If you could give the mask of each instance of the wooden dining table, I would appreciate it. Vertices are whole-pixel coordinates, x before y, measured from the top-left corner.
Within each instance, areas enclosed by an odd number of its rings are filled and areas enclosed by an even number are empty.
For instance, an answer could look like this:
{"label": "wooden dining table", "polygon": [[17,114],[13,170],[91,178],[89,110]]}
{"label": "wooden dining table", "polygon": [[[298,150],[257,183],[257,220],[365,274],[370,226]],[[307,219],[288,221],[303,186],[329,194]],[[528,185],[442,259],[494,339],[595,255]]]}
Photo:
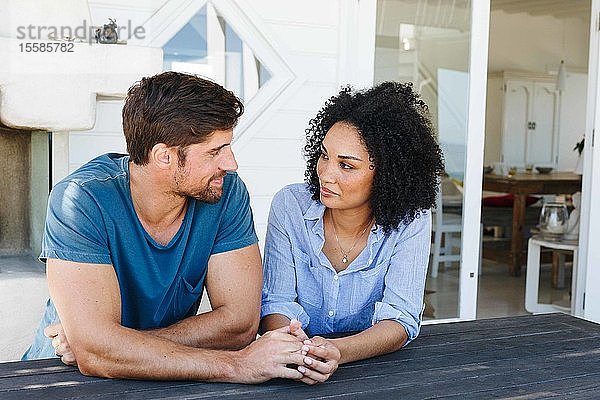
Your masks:
{"label": "wooden dining table", "polygon": [[423,326],[421,335],[402,350],[385,355],[343,365],[323,384],[311,386],[288,380],[273,380],[262,384],[252,385],[179,381],[152,381],[107,379],[83,376],[76,368],[63,365],[58,359],[0,363],[0,400],[39,399],[49,400],[68,399],[117,399],[121,400],[186,399],[402,399],[481,399],[494,398],[515,399],[564,398],[573,399],[596,398],[600,395],[600,325],[564,314],[542,314]]}
{"label": "wooden dining table", "polygon": [[509,271],[512,276],[520,276],[523,259],[522,255],[524,239],[523,234],[523,228],[525,220],[526,201],[527,195],[540,194],[572,194],[581,190],[582,176],[569,172],[552,172],[548,174],[530,173],[520,173],[510,176],[497,175],[492,173],[484,174],[483,179],[483,190],[497,192],[509,193],[515,196],[512,209],[512,231],[509,261]]}

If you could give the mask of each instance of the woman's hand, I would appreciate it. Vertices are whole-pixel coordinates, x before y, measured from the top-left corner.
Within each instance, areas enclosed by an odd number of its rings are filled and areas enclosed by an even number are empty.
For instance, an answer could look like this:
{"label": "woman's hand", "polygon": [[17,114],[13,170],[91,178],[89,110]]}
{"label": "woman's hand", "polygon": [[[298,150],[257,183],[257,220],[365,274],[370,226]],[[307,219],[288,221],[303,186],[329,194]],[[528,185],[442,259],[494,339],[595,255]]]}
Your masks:
{"label": "woman's hand", "polygon": [[323,383],[337,370],[341,354],[338,348],[330,341],[319,336],[316,336],[311,339],[305,340],[302,348],[302,352],[305,356],[303,365],[298,366],[298,371],[302,373],[304,377],[299,380],[308,384]]}
{"label": "woman's hand", "polygon": [[77,366],[77,361],[75,356],[71,349],[67,339],[61,323],[56,323],[45,328],[44,331],[45,336],[52,340],[52,346],[54,347],[56,356],[59,357],[64,364],[73,366]]}

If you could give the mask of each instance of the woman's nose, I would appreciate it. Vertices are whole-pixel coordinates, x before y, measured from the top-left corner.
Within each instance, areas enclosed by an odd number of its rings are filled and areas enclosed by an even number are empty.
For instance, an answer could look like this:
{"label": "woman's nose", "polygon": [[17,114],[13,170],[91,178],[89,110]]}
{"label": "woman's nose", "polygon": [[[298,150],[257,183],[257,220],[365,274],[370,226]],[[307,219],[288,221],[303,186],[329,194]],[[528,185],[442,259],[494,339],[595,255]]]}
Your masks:
{"label": "woman's nose", "polygon": [[319,162],[317,166],[317,174],[319,178],[321,181],[331,183],[335,181],[335,174],[331,167],[331,163],[327,161],[328,162]]}

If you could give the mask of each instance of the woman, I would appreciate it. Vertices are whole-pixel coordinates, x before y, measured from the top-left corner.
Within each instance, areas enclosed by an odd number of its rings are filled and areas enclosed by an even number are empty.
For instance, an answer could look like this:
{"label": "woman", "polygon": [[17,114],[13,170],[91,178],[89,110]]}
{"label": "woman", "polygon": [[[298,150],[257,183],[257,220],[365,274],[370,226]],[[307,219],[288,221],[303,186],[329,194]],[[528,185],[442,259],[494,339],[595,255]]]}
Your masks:
{"label": "woman", "polygon": [[[424,288],[429,255],[431,225],[429,208],[433,206],[443,164],[440,150],[435,140],[425,104],[413,91],[411,84],[386,82],[368,90],[356,92],[347,87],[329,100],[309,125],[305,150],[307,162],[306,183],[289,185],[276,194],[272,202],[265,245],[264,276],[261,316],[261,331],[268,331],[288,325],[298,334],[300,324],[307,335],[314,336],[304,347],[310,367],[298,366],[307,383],[323,382],[336,369],[337,365],[398,350],[419,335]],[[325,339],[318,335],[330,335],[342,332],[355,334],[335,339]]]}

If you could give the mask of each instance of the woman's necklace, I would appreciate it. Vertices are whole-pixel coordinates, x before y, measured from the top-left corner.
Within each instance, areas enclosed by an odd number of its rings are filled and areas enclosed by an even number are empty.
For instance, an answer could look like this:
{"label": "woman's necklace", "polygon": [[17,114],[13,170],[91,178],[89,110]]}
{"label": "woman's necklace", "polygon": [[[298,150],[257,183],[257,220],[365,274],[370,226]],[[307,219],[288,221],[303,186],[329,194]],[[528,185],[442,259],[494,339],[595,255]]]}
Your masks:
{"label": "woman's necklace", "polygon": [[348,251],[344,251],[341,245],[336,231],[332,213],[330,213],[331,219],[331,223],[333,231],[337,244],[340,249],[342,256],[341,262],[344,264],[348,263],[348,257],[358,243],[359,241],[373,221],[373,219],[369,220],[369,221],[365,227],[360,233]]}

